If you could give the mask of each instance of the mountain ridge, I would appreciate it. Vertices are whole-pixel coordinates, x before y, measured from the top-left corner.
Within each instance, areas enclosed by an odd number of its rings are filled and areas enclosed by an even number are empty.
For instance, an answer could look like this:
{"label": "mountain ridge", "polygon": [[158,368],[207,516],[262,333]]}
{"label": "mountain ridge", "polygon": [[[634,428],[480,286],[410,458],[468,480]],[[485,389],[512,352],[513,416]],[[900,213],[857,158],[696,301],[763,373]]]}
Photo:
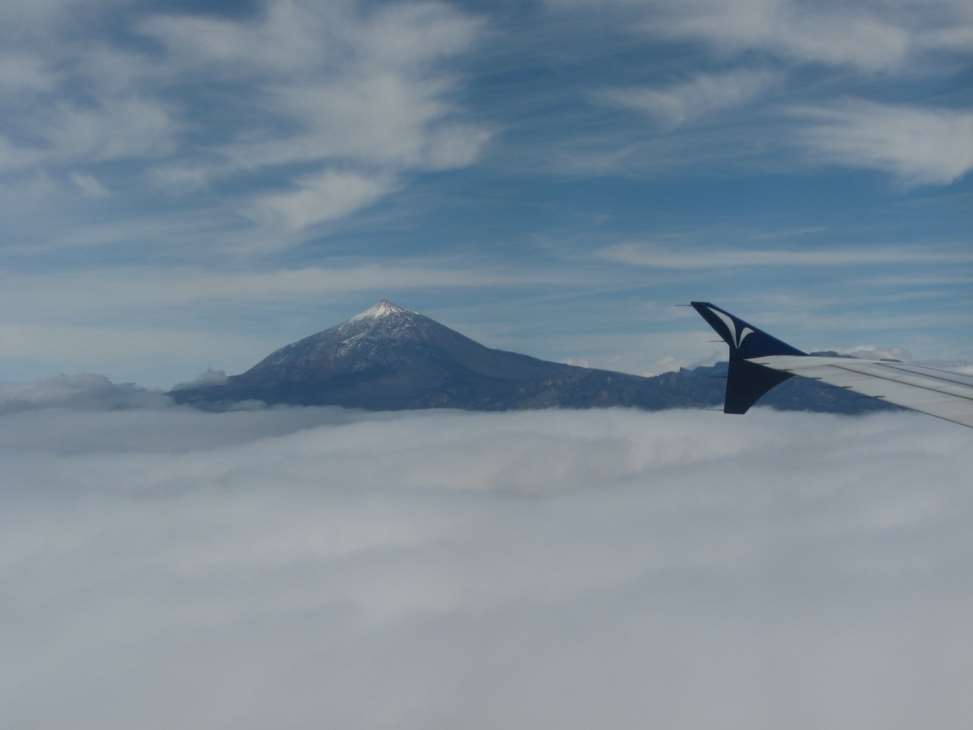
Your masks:
{"label": "mountain ridge", "polygon": [[[649,410],[684,407],[714,407],[722,404],[725,364],[648,377],[546,361],[527,355],[488,347],[421,314],[384,299],[348,320],[275,350],[246,371],[218,383],[188,384],[169,391],[174,401],[207,409],[224,409],[245,401],[260,401],[269,405],[331,405],[372,410],[440,408],[493,411],[550,408],[634,407]],[[854,413],[886,409],[886,405],[831,387],[797,378],[779,387],[765,398],[763,403],[786,409]]]}

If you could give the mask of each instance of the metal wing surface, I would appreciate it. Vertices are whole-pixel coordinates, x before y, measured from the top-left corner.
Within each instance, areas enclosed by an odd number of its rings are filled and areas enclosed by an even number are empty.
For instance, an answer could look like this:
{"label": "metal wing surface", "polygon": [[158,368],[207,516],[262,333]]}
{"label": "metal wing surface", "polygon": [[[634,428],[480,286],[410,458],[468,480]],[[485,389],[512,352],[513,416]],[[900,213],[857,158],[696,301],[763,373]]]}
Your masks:
{"label": "metal wing surface", "polygon": [[969,427],[973,427],[973,377],[949,371],[897,362],[810,356],[784,356],[753,357],[750,362],[775,370],[813,379]]}

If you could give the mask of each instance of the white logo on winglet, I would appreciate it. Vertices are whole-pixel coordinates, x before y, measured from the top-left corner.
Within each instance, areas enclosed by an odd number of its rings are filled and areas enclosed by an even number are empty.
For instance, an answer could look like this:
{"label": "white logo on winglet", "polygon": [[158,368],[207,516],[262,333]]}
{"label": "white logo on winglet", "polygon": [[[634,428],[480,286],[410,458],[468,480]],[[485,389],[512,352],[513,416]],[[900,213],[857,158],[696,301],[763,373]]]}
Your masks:
{"label": "white logo on winglet", "polygon": [[709,308],[711,312],[717,316],[726,326],[729,332],[731,341],[735,348],[739,349],[746,337],[755,332],[749,327],[744,327],[738,338],[735,323],[732,318],[720,311]]}

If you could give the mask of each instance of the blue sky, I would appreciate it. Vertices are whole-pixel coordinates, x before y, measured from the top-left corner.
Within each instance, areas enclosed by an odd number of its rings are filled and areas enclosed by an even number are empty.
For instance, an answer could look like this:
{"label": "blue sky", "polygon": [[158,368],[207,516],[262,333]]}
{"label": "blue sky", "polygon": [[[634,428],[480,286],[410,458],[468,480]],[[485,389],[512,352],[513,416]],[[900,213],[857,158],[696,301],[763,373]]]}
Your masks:
{"label": "blue sky", "polygon": [[548,0],[544,2],[355,2],[153,3],[6,0],[0,17],[0,380],[27,380],[54,373],[92,371],[160,387],[189,379],[208,367],[240,371],[277,346],[333,324],[386,296],[490,344],[553,359],[646,373],[712,361],[722,354],[703,322],[674,304],[707,298],[805,348],[878,348],[921,359],[973,362],[973,4],[969,0],[830,2],[671,0]]}

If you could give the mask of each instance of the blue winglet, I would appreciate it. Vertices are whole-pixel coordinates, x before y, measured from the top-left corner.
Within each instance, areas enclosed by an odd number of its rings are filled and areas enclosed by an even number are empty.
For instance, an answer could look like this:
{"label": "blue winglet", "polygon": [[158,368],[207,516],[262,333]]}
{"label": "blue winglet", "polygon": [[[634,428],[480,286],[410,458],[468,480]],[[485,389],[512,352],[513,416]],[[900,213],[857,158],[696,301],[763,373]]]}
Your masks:
{"label": "blue winglet", "polygon": [[725,413],[741,414],[746,412],[757,400],[774,387],[792,376],[788,373],[770,369],[748,361],[752,358],[775,355],[792,355],[801,356],[806,354],[726,311],[708,302],[692,302],[691,306],[696,310],[728,345],[730,353],[724,408]]}

